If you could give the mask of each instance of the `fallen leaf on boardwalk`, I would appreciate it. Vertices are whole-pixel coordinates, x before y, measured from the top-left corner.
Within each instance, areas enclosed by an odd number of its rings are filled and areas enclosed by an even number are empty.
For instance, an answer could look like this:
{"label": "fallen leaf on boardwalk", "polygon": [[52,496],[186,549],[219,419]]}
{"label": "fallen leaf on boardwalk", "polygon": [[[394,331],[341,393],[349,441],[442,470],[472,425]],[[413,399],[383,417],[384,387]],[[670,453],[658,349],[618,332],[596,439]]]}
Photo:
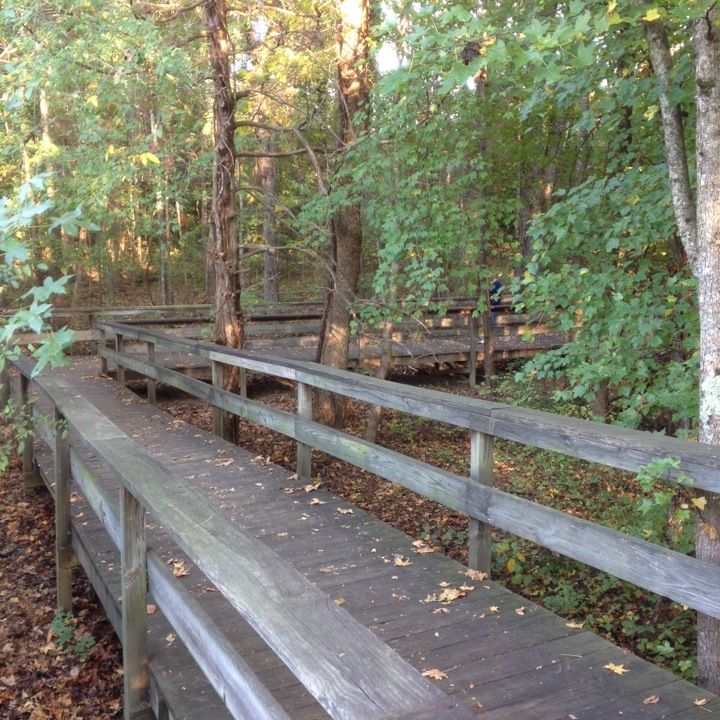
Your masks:
{"label": "fallen leaf on boardwalk", "polygon": [[323,567],[319,568],[319,572],[325,574],[336,574],[338,569],[334,566],[325,566],[327,567]]}
{"label": "fallen leaf on boardwalk", "polygon": [[490,606],[489,611],[492,613],[498,613],[502,610],[500,610],[500,607],[496,606],[492,605],[494,606]]}
{"label": "fallen leaf on boardwalk", "polygon": [[630,672],[629,669],[625,668],[623,664],[609,663],[602,667],[616,674],[621,675],[626,674],[624,673]]}
{"label": "fallen leaf on boardwalk", "polygon": [[167,635],[165,639],[168,645],[172,645],[175,641],[176,640],[176,636],[172,633],[171,633]]}
{"label": "fallen leaf on boardwalk", "polygon": [[353,514],[353,510],[348,508],[337,508],[337,512],[341,514],[346,515]]}
{"label": "fallen leaf on boardwalk", "polygon": [[488,574],[486,573],[471,569],[468,569],[466,575],[473,581],[478,582],[482,582],[488,578]]}
{"label": "fallen leaf on boardwalk", "polygon": [[413,541],[412,544],[415,548],[421,548],[425,546],[426,545],[425,541],[418,539],[420,540]]}
{"label": "fallen leaf on boardwalk", "polygon": [[447,678],[447,674],[444,672],[436,668],[433,668],[422,672],[422,676],[437,680],[441,680]]}
{"label": "fallen leaf on boardwalk", "polygon": [[335,599],[335,604],[339,606],[345,605],[346,601],[343,597]]}
{"label": "fallen leaf on boardwalk", "polygon": [[694,699],[693,704],[699,707],[702,707],[706,705],[709,701],[706,697],[701,699]]}
{"label": "fallen leaf on boardwalk", "polygon": [[426,546],[427,547],[420,548],[414,551],[417,553],[423,555],[431,554],[435,552],[435,548],[434,547]]}
{"label": "fallen leaf on boardwalk", "polygon": [[450,586],[450,583],[446,581],[440,581],[442,582],[438,583],[439,587],[446,588]]}
{"label": "fallen leaf on boardwalk", "polygon": [[401,567],[405,567],[413,564],[409,559],[400,554],[394,554],[394,566]]}
{"label": "fallen leaf on boardwalk", "polygon": [[459,589],[462,593],[466,594],[473,591],[475,588],[475,586],[471,586],[464,584],[462,585],[461,585]]}
{"label": "fallen leaf on boardwalk", "polygon": [[459,598],[463,596],[460,590],[453,588],[444,588],[438,597],[438,601],[445,604],[448,604]]}
{"label": "fallen leaf on boardwalk", "polygon": [[704,497],[699,497],[692,499],[692,505],[701,511],[705,509],[708,500]]}
{"label": "fallen leaf on boardwalk", "polygon": [[565,623],[567,627],[575,629],[580,629],[584,626],[584,622],[579,622],[569,621]]}
{"label": "fallen leaf on boardwalk", "polygon": [[149,615],[154,615],[157,609],[157,606],[153,604],[147,604],[146,609],[146,614]]}
{"label": "fallen leaf on boardwalk", "polygon": [[437,594],[428,594],[424,600],[421,602],[428,603],[437,602],[438,600]]}
{"label": "fallen leaf on boardwalk", "polygon": [[320,483],[315,483],[313,484],[307,484],[303,486],[303,490],[307,493],[309,493],[318,490],[320,486]]}
{"label": "fallen leaf on boardwalk", "polygon": [[643,700],[643,704],[649,705],[654,704],[658,704],[656,703],[660,702],[660,697],[656,695],[650,695]]}
{"label": "fallen leaf on boardwalk", "polygon": [[172,561],[172,572],[175,577],[183,577],[189,574],[189,570],[183,561],[176,561]]}
{"label": "fallen leaf on boardwalk", "polygon": [[218,467],[226,467],[234,463],[235,461],[234,459],[230,458],[229,459],[216,462],[215,465]]}
{"label": "fallen leaf on boardwalk", "polygon": [[525,610],[524,606],[520,607],[515,609],[515,613],[520,616],[524,616],[525,612]]}
{"label": "fallen leaf on boardwalk", "polygon": [[449,610],[445,607],[440,607],[433,610],[433,614],[444,614],[449,612]]}
{"label": "fallen leaf on boardwalk", "polygon": [[309,504],[314,506],[318,505],[322,505],[326,504],[326,502],[321,500],[318,498],[313,498],[309,503]]}

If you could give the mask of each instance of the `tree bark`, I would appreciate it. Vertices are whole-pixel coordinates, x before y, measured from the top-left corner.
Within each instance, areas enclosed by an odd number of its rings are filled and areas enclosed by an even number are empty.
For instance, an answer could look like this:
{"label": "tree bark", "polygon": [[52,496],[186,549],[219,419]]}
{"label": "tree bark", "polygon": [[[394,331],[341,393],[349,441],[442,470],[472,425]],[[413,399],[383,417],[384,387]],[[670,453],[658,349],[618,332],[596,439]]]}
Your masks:
{"label": "tree bark", "polygon": [[[349,327],[352,303],[356,295],[360,273],[360,260],[362,249],[362,225],[360,208],[351,206],[337,212],[331,222],[332,250],[332,270],[327,291],[322,335],[320,339],[319,358],[323,364],[343,369],[347,367],[349,348]],[[346,146],[355,142],[357,136],[354,125],[354,119],[368,97],[370,82],[369,44],[370,28],[370,0],[340,0],[337,6],[338,19],[337,30],[337,90],[341,145]],[[325,392],[317,394],[316,417],[320,422],[337,427],[343,425],[345,399]]]}
{"label": "tree bark", "polygon": [[[213,105],[214,138],[213,183],[208,253],[214,274],[215,334],[216,342],[235,348],[242,348],[244,340],[244,328],[240,297],[236,216],[235,150],[235,96],[232,80],[233,50],[227,27],[227,4],[225,0],[209,0],[202,5],[205,17],[214,92]],[[239,388],[239,369],[228,367],[224,375],[223,389],[234,392]],[[226,419],[227,439],[236,439],[237,417],[230,414]]]}
{"label": "tree bark", "polygon": [[[263,238],[264,244],[269,248],[277,248],[276,223],[276,192],[277,184],[276,165],[277,161],[272,156],[258,158],[256,165],[263,194],[264,205]],[[279,302],[278,281],[278,275],[279,271],[277,254],[272,250],[265,250],[263,258],[263,281],[264,301]],[[268,137],[263,144],[263,149],[269,153],[275,152],[274,138]]]}
{"label": "tree bark", "polygon": [[680,107],[672,102],[668,91],[671,83],[672,60],[668,38],[662,21],[645,22],[645,28],[653,71],[660,85],[660,103],[666,155],[671,192],[675,216],[683,246],[693,270],[695,264],[697,228],[696,223],[696,209],[690,182],[682,116]]}
{"label": "tree bark", "polygon": [[[697,117],[696,139],[697,153],[697,252],[694,256],[694,267],[699,284],[700,337],[700,441],[712,445],[720,445],[720,163],[720,64],[719,11],[713,7],[704,18],[694,21],[693,34],[695,61]],[[702,686],[715,693],[720,692],[720,620],[698,614],[698,643],[699,681]],[[706,493],[707,505],[700,514],[697,526],[696,553],[698,559],[720,566],[720,496]]]}

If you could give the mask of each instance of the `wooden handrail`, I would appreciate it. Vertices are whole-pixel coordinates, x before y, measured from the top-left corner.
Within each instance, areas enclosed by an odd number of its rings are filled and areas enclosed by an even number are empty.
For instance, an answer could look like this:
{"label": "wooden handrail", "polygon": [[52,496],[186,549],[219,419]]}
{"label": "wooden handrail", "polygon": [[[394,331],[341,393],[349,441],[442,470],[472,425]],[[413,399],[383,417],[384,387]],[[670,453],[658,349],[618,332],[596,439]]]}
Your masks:
{"label": "wooden handrail", "polygon": [[159,381],[182,390],[217,407],[292,438],[298,442],[334,456],[398,484],[477,520],[514,534],[712,616],[720,618],[720,568],[710,564],[626,534],[478,483],[324,425],[234,394],[156,364],[105,349],[100,350],[107,359]]}
{"label": "wooden handrail", "polygon": [[[121,335],[125,338],[155,343],[175,352],[194,355],[213,361],[304,383],[313,387],[421,417],[541,448],[620,469],[636,472],[657,458],[680,459],[679,470],[692,478],[695,488],[720,493],[720,448],[641,431],[493,402],[454,396],[437,391],[413,387],[312,363],[235,350],[218,345],[169,336],[163,333],[118,323],[101,321],[95,324],[98,330]],[[669,473],[667,480],[672,481],[675,473]]]}
{"label": "wooden handrail", "polygon": [[[131,698],[136,699],[141,673],[139,629],[145,619],[144,593],[141,611],[137,609],[139,567],[145,551],[144,540],[137,542],[143,509],[150,513],[177,544],[266,642],[334,719],[362,720],[415,714],[424,708],[442,706],[449,709],[443,717],[453,717],[452,701],[364,626],[263,543],[239,529],[187,483],[180,482],[172,472],[150,456],[84,398],[70,391],[61,379],[51,376],[36,377],[32,382],[49,396],[55,409],[78,440],[92,448],[94,455],[113,471],[123,485],[121,513],[104,497],[98,505],[99,515],[116,528],[108,533],[125,547],[123,561],[129,556],[130,568],[122,567],[129,584],[123,583],[123,642],[134,638],[124,674],[134,679]],[[187,597],[173,605],[166,588],[173,582],[164,577],[155,560],[149,560],[150,590],[170,609],[169,618],[188,611]],[[286,714],[263,713],[255,676],[244,676],[232,697],[248,691],[255,714],[238,711],[235,717],[284,719]],[[14,362],[24,377],[30,377],[34,363],[25,358]],[[205,622],[204,632],[219,641],[212,628]],[[226,683],[229,676],[215,670],[215,677]],[[73,448],[67,448],[67,465],[72,465]],[[128,599],[133,600],[133,617],[128,619]],[[182,638],[183,623],[180,619],[175,626]],[[212,668],[204,667],[213,682]],[[103,494],[94,491],[95,501]],[[461,708],[456,717],[466,715]]]}

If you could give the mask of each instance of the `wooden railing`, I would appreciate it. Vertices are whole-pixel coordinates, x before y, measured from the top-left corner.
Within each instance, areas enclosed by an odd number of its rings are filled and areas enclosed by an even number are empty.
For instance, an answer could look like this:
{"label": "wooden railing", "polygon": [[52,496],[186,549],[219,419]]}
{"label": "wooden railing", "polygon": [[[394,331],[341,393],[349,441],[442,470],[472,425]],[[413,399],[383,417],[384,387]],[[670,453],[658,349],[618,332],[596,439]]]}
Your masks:
{"label": "wooden railing", "polygon": [[[124,686],[124,717],[128,720],[147,716],[148,670],[146,594],[148,590],[234,718],[249,720],[290,720],[286,713],[206,613],[176,579],[161,558],[146,547],[145,516],[148,512],[271,648],[332,717],[345,720],[405,720],[436,717],[463,720],[476,716],[471,709],[458,705],[263,543],[241,530],[184,481],[141,449],[132,439],[57,376],[41,375],[32,380],[32,389],[41,391],[51,402],[54,423],[39,422],[37,428],[54,452],[54,483],[49,483],[55,497],[58,606],[70,610],[73,548],[86,568],[91,564],[86,550],[71,529],[71,476],[121,553],[120,633],[123,646]],[[84,457],[84,446],[121,482],[119,503],[98,479]],[[23,357],[13,363],[21,373],[21,395],[26,399],[33,363]],[[24,459],[31,473],[32,454]]]}
{"label": "wooden railing", "polygon": [[[412,490],[470,517],[469,565],[488,572],[490,565],[490,526],[494,526],[720,619],[720,567],[501,491],[492,486],[493,439],[499,437],[635,472],[657,458],[679,459],[679,471],[692,477],[696,489],[720,493],[720,455],[717,448],[681,440],[492,402],[471,399],[380,380],[311,363],[264,357],[215,345],[179,339],[145,329],[114,323],[98,323],[100,357],[144,375],[152,383],[163,382],[210,403],[218,411],[228,411],[297,440],[297,470],[300,477],[309,477],[312,449],[320,450]],[[340,395],[468,429],[471,436],[470,478],[465,478],[312,421],[312,388],[334,392]],[[222,369],[225,365],[296,381],[298,396],[298,414],[287,413],[222,390]],[[151,359],[158,346],[170,351],[197,355],[213,363],[213,386],[155,364]],[[148,360],[122,352],[125,338],[147,343]],[[116,339],[115,351],[105,346],[110,336]]]}

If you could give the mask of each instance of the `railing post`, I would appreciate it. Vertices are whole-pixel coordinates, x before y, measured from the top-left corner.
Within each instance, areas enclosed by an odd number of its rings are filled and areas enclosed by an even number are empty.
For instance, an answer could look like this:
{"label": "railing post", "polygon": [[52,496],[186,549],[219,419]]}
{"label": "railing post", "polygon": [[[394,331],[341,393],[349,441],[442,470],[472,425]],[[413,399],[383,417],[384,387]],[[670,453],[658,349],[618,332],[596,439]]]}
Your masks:
{"label": "railing post", "polygon": [[20,387],[23,421],[25,428],[25,436],[23,442],[22,462],[23,466],[23,484],[25,489],[31,489],[36,487],[40,487],[43,483],[35,464],[34,455],[34,439],[33,414],[29,396],[29,387],[30,379],[23,374],[20,374]]}
{"label": "railing post", "polygon": [[474,388],[477,384],[477,319],[471,312],[469,319],[469,332],[470,336],[469,341],[469,387]]}
{"label": "railing post", "polygon": [[121,563],[122,567],[122,632],[124,687],[124,720],[132,720],[133,716],[147,707],[148,699],[147,618],[146,612],[147,583],[145,521],[145,513],[142,505],[127,488],[123,486],[120,497],[122,532]]}
{"label": "railing post", "polygon": [[3,365],[0,371],[0,414],[3,411],[10,397],[10,383],[9,372],[10,364],[8,358],[6,357],[1,360]]}
{"label": "railing post", "polygon": [[[219,390],[223,390],[224,376],[224,365],[217,361],[212,361],[212,384],[214,389]],[[224,411],[213,404],[213,432],[220,437],[224,437]]]}
{"label": "railing post", "polygon": [[[99,330],[98,350],[107,348],[107,335],[104,329]],[[108,375],[108,363],[107,358],[101,355],[100,355],[101,374]]]}
{"label": "railing post", "polygon": [[239,393],[241,398],[247,398],[247,373],[246,369],[241,367],[239,370]]}
{"label": "railing post", "polygon": [[[299,479],[310,481],[311,478],[312,468],[312,446],[297,441],[296,472]],[[312,420],[312,397],[313,399],[312,387],[305,383],[297,382],[297,414],[300,418]]]}
{"label": "railing post", "polygon": [[[153,405],[157,404],[156,392],[157,388],[157,383],[155,379],[148,377],[147,380],[147,398],[149,403]],[[146,341],[147,355],[147,359],[148,363],[155,364],[155,343],[151,341]]]}
{"label": "railing post", "polygon": [[55,407],[54,412],[54,469],[55,491],[55,530],[56,566],[57,608],[68,613],[72,608],[72,569],[73,565],[72,536],[70,505],[70,484],[71,480],[70,465],[70,451],[64,415]]}
{"label": "railing post", "polygon": [[[471,442],[470,480],[489,486],[493,485],[493,436],[486,433],[471,431]],[[490,525],[471,518],[469,522],[468,543],[468,567],[490,574],[491,569],[492,529]]]}
{"label": "railing post", "polygon": [[[117,360],[117,380],[120,384],[125,385],[125,368],[121,364],[121,360]],[[124,350],[124,338],[122,334],[116,334],[116,338],[115,343],[116,347],[116,351],[118,354],[122,354]]]}

